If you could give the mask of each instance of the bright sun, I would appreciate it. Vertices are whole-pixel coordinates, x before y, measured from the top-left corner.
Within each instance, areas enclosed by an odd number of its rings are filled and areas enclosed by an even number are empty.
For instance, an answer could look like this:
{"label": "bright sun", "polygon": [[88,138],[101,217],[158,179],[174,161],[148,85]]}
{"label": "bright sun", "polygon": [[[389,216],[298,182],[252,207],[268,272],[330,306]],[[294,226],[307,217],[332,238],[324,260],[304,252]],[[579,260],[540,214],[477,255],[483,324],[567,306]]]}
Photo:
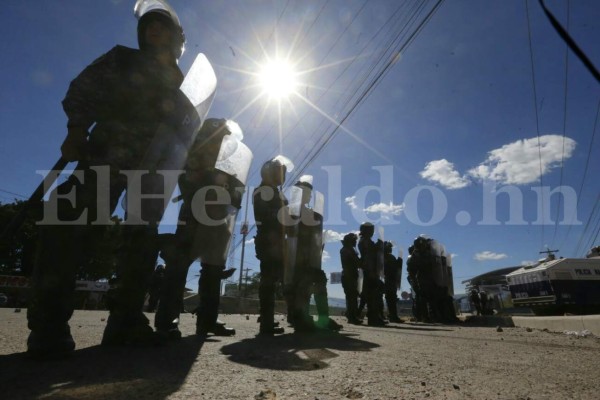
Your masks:
{"label": "bright sun", "polygon": [[297,85],[296,79],[296,74],[290,64],[281,60],[274,60],[264,65],[261,70],[259,76],[260,83],[265,93],[269,95],[271,98],[280,99],[286,98],[293,93]]}

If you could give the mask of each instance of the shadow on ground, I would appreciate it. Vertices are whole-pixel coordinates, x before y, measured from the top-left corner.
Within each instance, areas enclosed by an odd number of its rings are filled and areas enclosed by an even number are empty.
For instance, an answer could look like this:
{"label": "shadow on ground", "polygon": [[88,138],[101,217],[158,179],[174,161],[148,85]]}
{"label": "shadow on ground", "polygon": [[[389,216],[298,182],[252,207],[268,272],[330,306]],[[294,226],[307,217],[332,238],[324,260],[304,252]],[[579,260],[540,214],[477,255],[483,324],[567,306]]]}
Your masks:
{"label": "shadow on ground", "polygon": [[32,398],[55,399],[162,399],[179,390],[199,354],[203,342],[193,337],[187,337],[177,344],[155,348],[133,348],[129,347],[111,348],[96,346],[75,351],[71,357],[61,360],[39,361],[29,359],[24,352],[0,356],[0,385],[3,389],[0,397],[7,399],[25,399]]}
{"label": "shadow on ground", "polygon": [[502,316],[496,315],[490,316],[484,315],[482,316],[467,316],[463,323],[464,326],[479,327],[489,327],[493,326],[508,327],[513,327],[515,326],[511,317],[509,316]]}
{"label": "shadow on ground", "polygon": [[292,371],[305,371],[325,368],[329,366],[325,360],[339,356],[335,351],[367,351],[380,346],[377,344],[358,339],[347,333],[318,332],[311,334],[288,334],[271,337],[257,337],[230,344],[222,347],[221,351],[230,361],[251,366],[256,368]]}
{"label": "shadow on ground", "polygon": [[454,331],[450,328],[454,325],[440,325],[420,323],[413,323],[407,322],[409,323],[403,323],[399,325],[388,325],[383,328],[388,329],[407,330],[424,331]]}

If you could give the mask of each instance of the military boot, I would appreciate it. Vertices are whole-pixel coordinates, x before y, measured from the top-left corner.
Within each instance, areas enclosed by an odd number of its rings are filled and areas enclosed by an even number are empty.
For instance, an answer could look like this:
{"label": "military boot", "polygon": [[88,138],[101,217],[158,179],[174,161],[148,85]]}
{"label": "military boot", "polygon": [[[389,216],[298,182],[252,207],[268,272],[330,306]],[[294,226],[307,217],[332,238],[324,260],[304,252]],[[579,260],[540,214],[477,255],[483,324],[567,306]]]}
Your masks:
{"label": "military boot", "polygon": [[393,300],[387,302],[388,306],[388,318],[390,322],[399,323],[403,321],[398,317],[397,312],[397,304],[395,300]]}
{"label": "military boot", "polygon": [[27,341],[27,352],[28,356],[38,359],[49,359],[65,357],[72,353],[75,348],[75,343],[70,333],[70,329],[67,323],[62,326],[52,329],[37,331],[31,331]]}
{"label": "military boot", "polygon": [[333,331],[337,332],[341,330],[342,330],[343,326],[335,321],[331,318],[327,316],[320,316],[317,321],[317,323],[316,323],[319,328]]}
{"label": "military boot", "polygon": [[142,312],[136,315],[121,315],[111,314],[108,319],[103,335],[101,345],[106,346],[156,346],[164,343],[164,337],[156,334],[150,325],[148,320]]}

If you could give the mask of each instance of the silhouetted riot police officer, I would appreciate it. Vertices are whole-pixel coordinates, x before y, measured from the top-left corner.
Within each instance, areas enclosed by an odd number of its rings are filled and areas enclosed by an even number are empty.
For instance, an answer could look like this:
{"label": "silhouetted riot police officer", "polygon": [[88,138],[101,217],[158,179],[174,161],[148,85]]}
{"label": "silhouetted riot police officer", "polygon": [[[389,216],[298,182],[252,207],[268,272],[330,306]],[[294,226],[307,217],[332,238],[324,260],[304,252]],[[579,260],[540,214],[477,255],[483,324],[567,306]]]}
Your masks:
{"label": "silhouetted riot police officer", "polygon": [[384,274],[385,298],[388,310],[388,319],[392,322],[402,322],[398,316],[397,305],[398,298],[397,293],[399,286],[402,264],[402,258],[396,258],[392,253],[393,244],[387,240],[384,244]]}
{"label": "silhouetted riot police officer", "polygon": [[[321,267],[323,248],[323,213],[324,199],[322,194],[318,192],[313,192],[312,175],[303,175],[290,190],[289,208],[292,219],[296,222],[288,231],[288,258],[283,280],[291,286],[291,293],[287,301],[292,301],[292,323],[296,332],[308,332],[318,328],[339,331],[342,327],[329,317],[329,311],[327,295],[327,278]],[[311,294],[314,294],[318,317],[316,324],[309,312]]]}
{"label": "silhouetted riot police officer", "polygon": [[[179,88],[184,79],[176,60],[182,55],[185,39],[178,17],[164,1],[147,8],[138,0],[136,9],[139,50],[120,46],[115,47],[88,66],[72,81],[62,105],[68,118],[68,133],[61,147],[62,158],[67,161],[78,161],[75,173],[49,196],[73,194],[76,204],[64,199],[58,201],[58,223],[41,227],[39,252],[33,274],[28,310],[28,326],[31,330],[27,345],[29,354],[42,357],[64,355],[75,348],[68,323],[73,313],[73,297],[77,270],[89,262],[89,253],[84,250],[100,239],[93,223],[100,214],[97,204],[102,200],[110,216],[127,185],[127,178],[121,172],[139,169],[156,134],[159,125],[173,120],[182,121],[185,111],[181,104],[193,106]],[[111,294],[110,313],[102,341],[103,345],[154,344],[156,337],[142,311],[149,278],[153,271],[157,256],[156,246],[157,224],[162,216],[163,208],[146,218],[152,224],[124,226],[114,289]],[[96,173],[102,170],[109,175],[109,182],[102,182]]]}
{"label": "silhouetted riot police officer", "polygon": [[282,280],[287,250],[286,241],[286,231],[292,224],[287,205],[288,201],[280,189],[285,180],[286,172],[292,171],[293,165],[290,160],[280,155],[262,164],[261,170],[261,184],[253,191],[253,207],[257,230],[255,241],[256,256],[260,261],[259,301],[260,305],[260,328],[259,333],[263,335],[271,335],[285,332],[283,328],[274,325],[274,308],[276,283]]}
{"label": "silhouetted riot police officer", "polygon": [[178,326],[188,268],[196,258],[200,260],[201,268],[198,286],[199,303],[197,308],[196,334],[202,336],[209,334],[228,336],[235,334],[235,330],[217,321],[220,298],[221,280],[230,277],[236,269],[226,269],[225,265],[237,214],[240,208],[247,174],[252,158],[252,153],[241,141],[243,136],[240,127],[232,120],[210,118],[205,121],[189,151],[185,166],[185,173],[179,176],[180,197],[183,201],[179,215],[179,223],[175,234],[162,235],[161,255],[167,264],[164,288],[155,318],[156,330],[174,340],[181,337]]}
{"label": "silhouetted riot police officer", "polygon": [[362,322],[359,316],[357,304],[359,297],[358,283],[359,278],[360,258],[356,249],[358,237],[355,233],[347,233],[341,242],[343,246],[340,250],[340,254],[342,269],[342,284],[344,291],[346,302],[346,316],[350,324],[361,324]]}
{"label": "silhouetted riot police officer", "polygon": [[364,274],[363,291],[363,297],[366,291],[367,311],[368,325],[373,326],[384,326],[386,322],[383,318],[383,299],[384,285],[381,279],[383,265],[380,266],[378,261],[379,253],[383,251],[383,242],[379,239],[376,243],[372,239],[374,232],[374,225],[368,221],[360,225],[359,232],[360,238],[358,243],[358,247],[361,258],[361,265]]}

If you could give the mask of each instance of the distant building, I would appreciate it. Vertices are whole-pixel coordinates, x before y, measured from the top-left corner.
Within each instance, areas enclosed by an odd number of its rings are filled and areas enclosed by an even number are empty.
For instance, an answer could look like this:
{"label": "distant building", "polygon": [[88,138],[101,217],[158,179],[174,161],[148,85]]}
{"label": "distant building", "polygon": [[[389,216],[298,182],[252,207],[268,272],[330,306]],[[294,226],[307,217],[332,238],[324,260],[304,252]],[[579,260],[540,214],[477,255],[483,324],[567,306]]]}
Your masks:
{"label": "distant building", "polygon": [[[108,281],[76,281],[75,294],[74,300],[76,309],[104,309],[104,296],[110,287]],[[0,275],[0,292],[7,296],[6,307],[26,307],[30,285],[29,277],[10,275]]]}

